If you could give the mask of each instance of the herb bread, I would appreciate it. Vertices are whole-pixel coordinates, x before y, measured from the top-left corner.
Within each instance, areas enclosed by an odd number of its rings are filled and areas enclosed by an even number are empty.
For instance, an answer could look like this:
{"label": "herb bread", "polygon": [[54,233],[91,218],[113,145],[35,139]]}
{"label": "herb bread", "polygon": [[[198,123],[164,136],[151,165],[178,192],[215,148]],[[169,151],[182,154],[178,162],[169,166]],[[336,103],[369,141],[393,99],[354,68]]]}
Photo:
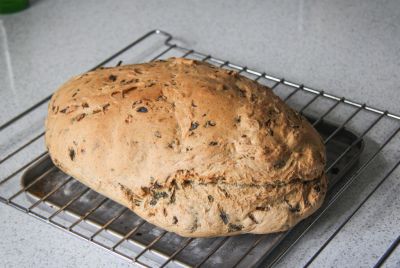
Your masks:
{"label": "herb bread", "polygon": [[98,69],[73,78],[59,88],[51,98],[46,125],[46,145],[54,164],[62,170],[96,191],[129,208],[150,223],[183,236],[200,237],[233,235],[244,233],[268,233],[286,230],[314,212],[322,204],[327,188],[327,178],[324,173],[325,159],[325,150],[320,136],[304,118],[286,105],[267,88],[235,72],[215,67],[207,63],[186,59],[172,58],[165,61]]}

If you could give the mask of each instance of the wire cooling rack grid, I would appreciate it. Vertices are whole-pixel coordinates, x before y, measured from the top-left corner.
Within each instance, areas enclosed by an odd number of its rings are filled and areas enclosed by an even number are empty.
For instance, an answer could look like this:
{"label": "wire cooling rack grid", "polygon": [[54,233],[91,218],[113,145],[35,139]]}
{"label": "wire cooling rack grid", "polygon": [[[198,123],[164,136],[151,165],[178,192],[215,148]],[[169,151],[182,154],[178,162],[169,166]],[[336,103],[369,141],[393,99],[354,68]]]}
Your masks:
{"label": "wire cooling rack grid", "polygon": [[[347,194],[357,194],[356,201],[346,205],[345,211],[335,218],[334,229],[324,233],[322,244],[315,245],[306,265],[312,264],[315,260],[384,182],[388,182],[400,163],[396,145],[399,141],[400,119],[398,115],[296,83],[223,60],[182,46],[167,33],[160,30],[153,30],[97,65],[92,70],[102,66],[111,66],[127,63],[149,61],[173,56],[191,58],[205,61],[226,68],[235,70],[248,77],[268,86],[288,104],[306,115],[314,117],[312,123],[317,128],[326,122],[333,122],[335,126],[324,137],[328,150],[340,149],[327,165],[327,172],[332,178],[344,176],[344,171],[353,166],[355,160],[359,160],[359,165],[350,172],[346,179],[339,180],[331,190],[323,206],[316,214],[302,222],[291,231],[286,233],[267,235],[244,235],[237,237],[227,237],[200,239],[180,237],[148,224],[129,211],[85,187],[52,166],[47,154],[43,149],[43,121],[46,115],[47,103],[51,97],[50,95],[0,126],[0,144],[1,152],[0,169],[2,176],[0,180],[0,201],[34,217],[106,249],[117,255],[144,267],[197,267],[202,266],[247,267],[261,265],[273,266],[304,236],[337,206],[339,198]],[[391,237],[392,243],[387,245],[387,250],[378,254],[376,266],[381,266],[400,243],[399,237]],[[349,129],[357,134],[346,147],[342,148],[338,144],[346,142],[343,133]],[[361,143],[365,144],[365,151],[355,159],[355,150],[361,149]],[[79,211],[83,204],[91,204],[85,211]],[[49,177],[52,183],[43,184]]]}

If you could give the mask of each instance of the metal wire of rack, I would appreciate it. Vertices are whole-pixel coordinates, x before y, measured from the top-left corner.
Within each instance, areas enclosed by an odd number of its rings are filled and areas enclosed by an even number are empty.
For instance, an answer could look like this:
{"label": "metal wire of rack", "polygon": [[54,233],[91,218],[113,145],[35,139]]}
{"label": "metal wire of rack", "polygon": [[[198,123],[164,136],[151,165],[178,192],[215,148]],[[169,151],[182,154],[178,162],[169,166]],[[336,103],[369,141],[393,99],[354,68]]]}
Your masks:
{"label": "metal wire of rack", "polygon": [[[353,129],[359,134],[327,167],[326,172],[333,175],[339,173],[337,165],[343,161],[362,140],[366,141],[365,151],[359,159],[359,164],[343,182],[336,187],[318,213],[305,221],[305,227],[298,232],[290,244],[282,247],[280,243],[293,233],[265,235],[254,235],[242,236],[239,248],[236,237],[227,237],[203,239],[195,238],[182,238],[157,228],[136,217],[126,208],[116,207],[115,212],[100,223],[91,220],[95,214],[108,206],[115,206],[112,201],[95,193],[90,189],[81,185],[77,187],[74,179],[63,174],[54,167],[41,170],[35,179],[25,184],[20,183],[21,174],[31,166],[48,160],[47,152],[43,150],[43,130],[36,133],[29,133],[30,137],[18,143],[17,148],[7,148],[1,153],[0,166],[2,174],[8,174],[0,178],[0,201],[36,218],[101,247],[127,260],[144,267],[194,267],[218,265],[222,266],[241,267],[257,266],[261,264],[271,266],[280,261],[285,255],[337,202],[342,195],[367,172],[371,175],[360,195],[358,202],[348,209],[348,213],[341,218],[335,230],[326,235],[325,242],[316,249],[307,261],[306,266],[310,265],[370,198],[400,165],[400,158],[392,148],[400,130],[400,116],[371,106],[340,97],[277,77],[242,66],[185,47],[177,43],[169,33],[154,29],[95,66],[92,70],[108,64],[119,65],[125,61],[126,53],[144,48],[137,53],[151,61],[170,56],[187,57],[205,61],[226,68],[235,70],[244,75],[268,86],[286,102],[301,113],[314,115],[315,119],[312,123],[316,126],[327,120],[335,121],[336,126],[324,139],[326,145],[347,127]],[[45,105],[50,100],[51,94],[0,126],[0,134],[3,140],[8,141],[20,124],[26,124],[36,111],[45,116]],[[38,197],[32,198],[35,187],[41,184],[49,175],[62,178]],[[398,236],[377,261],[376,266],[380,267],[400,243]],[[61,204],[54,204],[55,197],[71,185],[75,185],[76,190]],[[89,199],[93,206],[87,209],[83,214],[77,215],[72,208],[84,199]],[[161,45],[155,49],[150,49],[145,43],[154,37],[161,38]],[[132,223],[127,229],[116,231],[111,227],[122,221]],[[230,257],[229,261],[222,256],[228,251]],[[164,243],[164,247],[159,246]]]}

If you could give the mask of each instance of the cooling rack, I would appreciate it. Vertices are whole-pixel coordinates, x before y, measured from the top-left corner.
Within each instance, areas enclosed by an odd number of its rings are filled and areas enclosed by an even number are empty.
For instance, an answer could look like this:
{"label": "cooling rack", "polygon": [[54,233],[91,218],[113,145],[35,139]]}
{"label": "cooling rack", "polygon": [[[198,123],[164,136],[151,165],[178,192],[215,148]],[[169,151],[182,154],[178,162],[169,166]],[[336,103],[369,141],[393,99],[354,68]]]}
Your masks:
{"label": "cooling rack", "polygon": [[[358,186],[358,199],[346,208],[346,213],[336,219],[335,229],[325,234],[323,243],[318,245],[310,257],[306,265],[310,265],[359,210],[399,166],[400,158],[395,147],[399,140],[400,116],[365,104],[360,103],[297,83],[224,60],[184,47],[168,33],[160,30],[154,30],[141,37],[96,66],[92,70],[104,66],[112,66],[128,63],[150,61],[174,56],[191,58],[208,62],[224,68],[236,70],[241,74],[268,86],[288,104],[306,116],[323,137],[327,148],[328,162],[326,171],[330,179],[329,190],[324,204],[319,211],[299,224],[288,232],[265,235],[244,235],[233,237],[205,238],[184,238],[155,227],[141,219],[127,209],[96,193],[60,171],[52,164],[44,147],[43,137],[44,133],[43,126],[49,96],[14,117],[0,126],[0,144],[1,152],[0,169],[3,174],[0,179],[0,201],[49,224],[101,247],[127,260],[144,267],[236,267],[271,266],[279,262],[294,245],[324,218],[354,184]],[[381,266],[399,244],[400,238],[395,237],[384,253],[377,260],[376,266]]]}

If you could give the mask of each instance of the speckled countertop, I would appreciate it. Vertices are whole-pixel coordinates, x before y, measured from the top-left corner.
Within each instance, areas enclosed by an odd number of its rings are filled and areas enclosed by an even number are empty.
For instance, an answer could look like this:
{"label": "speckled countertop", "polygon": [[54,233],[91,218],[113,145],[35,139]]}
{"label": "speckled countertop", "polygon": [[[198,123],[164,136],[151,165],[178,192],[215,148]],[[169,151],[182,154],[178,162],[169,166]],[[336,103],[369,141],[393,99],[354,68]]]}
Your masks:
{"label": "speckled countertop", "polygon": [[[36,0],[29,9],[15,14],[0,16],[0,122],[4,122],[28,106],[48,95],[60,84],[71,76],[86,70],[149,30],[160,28],[183,40],[187,45],[231,61],[311,85],[316,88],[326,89],[338,96],[343,96],[400,114],[399,98],[400,71],[400,1],[394,1],[265,1],[127,1],[104,1],[90,0],[84,1]],[[92,245],[53,228],[7,206],[0,204],[0,267],[132,267],[128,263]],[[397,169],[314,261],[313,267],[368,267],[374,264],[400,232],[400,173]],[[343,215],[349,205],[361,201],[353,193],[357,192],[357,183],[342,199],[329,215],[313,228],[278,265],[285,267],[301,267],[335,229],[335,215]],[[400,267],[400,252],[398,248],[385,264],[389,267]],[[399,141],[391,147],[391,156],[399,158]]]}

